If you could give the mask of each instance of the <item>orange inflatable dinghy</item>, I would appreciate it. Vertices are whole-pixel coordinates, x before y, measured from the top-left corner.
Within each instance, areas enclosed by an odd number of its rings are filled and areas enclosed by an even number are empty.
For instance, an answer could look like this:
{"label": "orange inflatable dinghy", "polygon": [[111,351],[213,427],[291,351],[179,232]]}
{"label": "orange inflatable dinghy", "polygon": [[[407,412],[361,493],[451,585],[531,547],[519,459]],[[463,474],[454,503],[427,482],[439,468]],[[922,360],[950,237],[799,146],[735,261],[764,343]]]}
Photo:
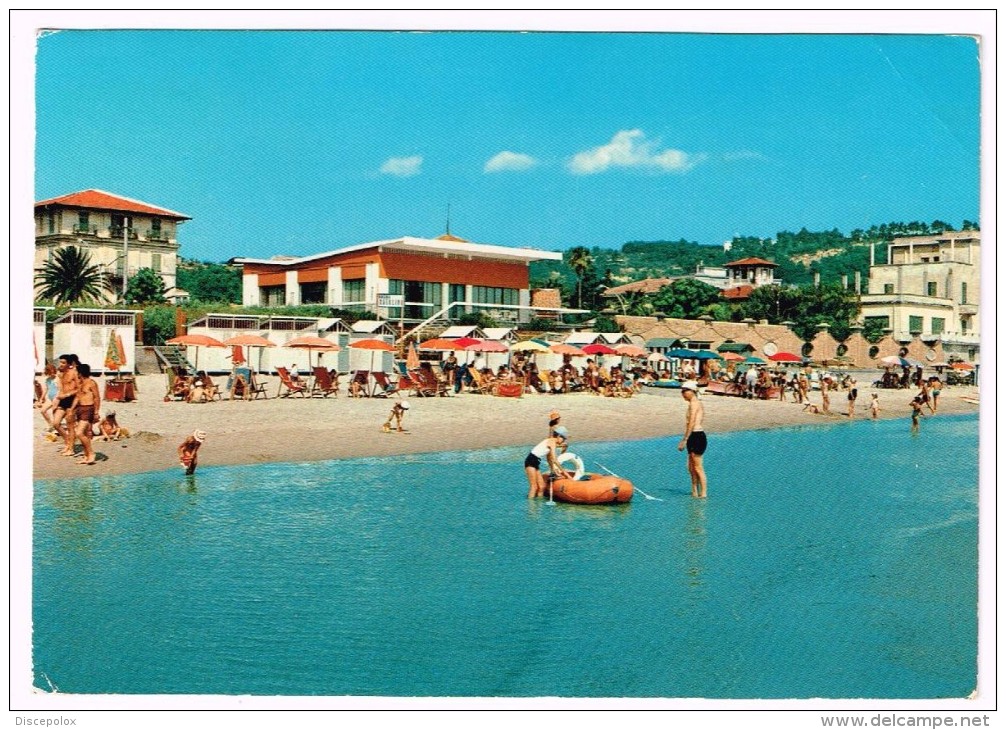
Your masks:
{"label": "orange inflatable dinghy", "polygon": [[608,475],[589,473],[579,480],[569,479],[556,479],[551,482],[551,494],[554,501],[578,504],[597,504],[624,503],[631,500],[634,490],[632,483],[624,478]]}

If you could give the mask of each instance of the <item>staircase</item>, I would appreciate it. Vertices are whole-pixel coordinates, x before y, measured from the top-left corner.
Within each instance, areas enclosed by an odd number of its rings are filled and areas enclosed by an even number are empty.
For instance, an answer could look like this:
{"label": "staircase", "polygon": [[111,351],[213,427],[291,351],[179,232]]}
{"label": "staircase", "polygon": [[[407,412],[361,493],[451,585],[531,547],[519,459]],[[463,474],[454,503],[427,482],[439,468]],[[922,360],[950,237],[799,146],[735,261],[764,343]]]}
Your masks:
{"label": "staircase", "polygon": [[161,345],[153,348],[154,353],[161,365],[162,371],[168,369],[178,367],[184,368],[187,374],[195,374],[195,367],[188,361],[183,352],[182,348],[172,345]]}

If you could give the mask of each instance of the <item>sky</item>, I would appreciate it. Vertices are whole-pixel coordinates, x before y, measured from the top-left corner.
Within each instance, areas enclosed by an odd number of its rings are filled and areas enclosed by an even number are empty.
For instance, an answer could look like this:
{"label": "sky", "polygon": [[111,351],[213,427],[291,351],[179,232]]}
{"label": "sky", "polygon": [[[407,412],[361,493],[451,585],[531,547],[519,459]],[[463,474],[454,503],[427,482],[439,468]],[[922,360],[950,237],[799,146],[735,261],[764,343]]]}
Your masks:
{"label": "sky", "polygon": [[448,32],[105,29],[52,31],[36,40],[35,200],[95,187],[191,215],[179,233],[181,256],[201,260],[312,254],[364,242],[405,236],[434,237],[446,231],[479,243],[561,250],[576,246],[616,248],[632,240],[691,240],[716,246],[736,235],[773,236],[780,230],[850,230],[893,221],[979,221],[979,50],[976,38],[946,35],[848,35],[602,32]]}

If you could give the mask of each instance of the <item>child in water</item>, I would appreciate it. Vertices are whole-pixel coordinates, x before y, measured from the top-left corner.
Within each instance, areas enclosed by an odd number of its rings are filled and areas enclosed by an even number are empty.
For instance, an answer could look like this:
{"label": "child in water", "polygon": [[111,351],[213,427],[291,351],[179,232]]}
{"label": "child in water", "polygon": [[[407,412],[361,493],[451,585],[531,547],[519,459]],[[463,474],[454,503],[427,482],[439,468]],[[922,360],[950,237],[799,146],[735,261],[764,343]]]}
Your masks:
{"label": "child in water", "polygon": [[204,431],[196,430],[178,447],[179,460],[181,464],[185,469],[185,474],[189,475],[195,472],[197,465],[197,453],[202,444],[205,440],[207,435]]}
{"label": "child in water", "polygon": [[871,397],[871,401],[869,407],[870,412],[873,419],[877,419],[880,410],[878,394],[874,393]]}
{"label": "child in water", "polygon": [[402,423],[405,413],[409,410],[410,406],[407,401],[401,401],[395,403],[387,420],[382,427],[382,431],[386,433],[391,432],[392,421],[395,421],[398,432],[405,432]]}

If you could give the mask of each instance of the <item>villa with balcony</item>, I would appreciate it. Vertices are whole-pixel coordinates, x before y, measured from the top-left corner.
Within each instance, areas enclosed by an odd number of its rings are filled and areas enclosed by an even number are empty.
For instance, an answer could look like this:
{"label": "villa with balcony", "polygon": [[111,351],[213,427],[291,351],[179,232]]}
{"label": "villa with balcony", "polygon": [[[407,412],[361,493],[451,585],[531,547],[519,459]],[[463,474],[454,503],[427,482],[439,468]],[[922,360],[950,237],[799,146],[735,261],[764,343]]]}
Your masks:
{"label": "villa with balcony", "polygon": [[50,259],[56,249],[67,246],[79,247],[89,254],[92,264],[98,265],[109,277],[113,290],[108,295],[109,302],[116,301],[124,290],[125,278],[135,275],[142,268],[149,268],[162,277],[169,301],[179,302],[188,295],[177,288],[176,277],[179,245],[176,238],[178,226],[191,218],[181,213],[93,188],[38,202],[34,206],[35,228],[35,250],[34,265],[37,269]]}
{"label": "villa with balcony", "polygon": [[949,231],[936,235],[901,237],[888,244],[886,259],[877,263],[875,246],[871,245],[871,264],[869,272],[868,293],[861,295],[861,309],[864,322],[877,321],[898,341],[907,342],[917,337],[923,341],[942,341],[945,355],[971,362],[978,362],[980,333],[979,317],[980,285],[980,231]]}

